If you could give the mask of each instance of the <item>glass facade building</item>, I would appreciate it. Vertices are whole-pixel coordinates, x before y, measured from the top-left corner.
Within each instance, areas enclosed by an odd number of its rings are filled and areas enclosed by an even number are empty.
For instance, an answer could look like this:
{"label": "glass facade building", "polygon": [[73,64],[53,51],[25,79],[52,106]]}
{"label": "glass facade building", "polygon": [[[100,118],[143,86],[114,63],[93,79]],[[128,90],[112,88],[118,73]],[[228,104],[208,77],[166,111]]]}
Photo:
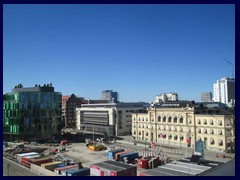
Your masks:
{"label": "glass facade building", "polygon": [[61,105],[62,94],[58,92],[54,92],[54,88],[50,85],[46,85],[42,87],[38,85],[34,87],[28,88],[24,88],[20,86],[15,87],[12,92],[4,94],[3,99],[3,130],[4,138],[13,140],[16,139],[47,139],[51,138],[54,134],[58,134],[61,130],[62,126],[61,119],[62,112]]}

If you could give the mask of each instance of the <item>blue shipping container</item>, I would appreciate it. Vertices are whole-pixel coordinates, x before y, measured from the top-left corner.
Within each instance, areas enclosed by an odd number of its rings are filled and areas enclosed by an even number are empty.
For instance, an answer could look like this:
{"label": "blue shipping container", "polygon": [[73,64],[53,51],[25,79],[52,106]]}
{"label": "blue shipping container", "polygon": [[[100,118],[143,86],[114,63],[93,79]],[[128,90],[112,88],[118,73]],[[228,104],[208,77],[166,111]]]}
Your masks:
{"label": "blue shipping container", "polygon": [[111,159],[115,159],[115,155],[116,153],[126,151],[123,149],[114,149],[116,150],[109,151],[108,154],[108,158]]}
{"label": "blue shipping container", "polygon": [[138,157],[138,152],[132,151],[134,152],[130,152],[125,154],[120,154],[119,158],[120,156],[120,161],[123,161],[125,156],[126,157],[127,157],[128,160],[133,160]]}
{"label": "blue shipping container", "polygon": [[85,176],[90,175],[90,168],[86,168],[88,167],[77,170],[74,170],[67,172],[67,176]]}

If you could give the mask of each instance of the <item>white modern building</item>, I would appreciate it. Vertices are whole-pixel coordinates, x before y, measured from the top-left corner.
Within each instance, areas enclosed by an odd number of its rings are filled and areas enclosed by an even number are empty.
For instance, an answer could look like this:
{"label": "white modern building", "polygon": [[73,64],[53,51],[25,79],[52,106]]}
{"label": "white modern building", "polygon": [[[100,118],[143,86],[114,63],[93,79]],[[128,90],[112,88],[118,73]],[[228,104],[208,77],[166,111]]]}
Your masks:
{"label": "white modern building", "polygon": [[146,112],[146,108],[149,107],[149,103],[146,103],[141,102],[137,103],[117,103],[95,104],[83,104],[80,108],[76,108],[77,120],[76,126],[80,131],[85,132],[93,133],[101,135],[112,136],[130,135],[132,130],[132,113],[141,113]]}
{"label": "white modern building", "polygon": [[225,77],[218,80],[217,81],[217,82],[213,84],[213,90],[214,94],[213,97],[213,101],[217,102],[221,102],[225,104],[229,104],[228,103],[235,100],[235,79],[231,78],[227,78]]}
{"label": "white modern building", "polygon": [[163,93],[159,95],[156,96],[155,103],[159,103],[169,101],[177,101],[178,99],[178,94],[176,93],[174,93],[170,92],[172,93]]}

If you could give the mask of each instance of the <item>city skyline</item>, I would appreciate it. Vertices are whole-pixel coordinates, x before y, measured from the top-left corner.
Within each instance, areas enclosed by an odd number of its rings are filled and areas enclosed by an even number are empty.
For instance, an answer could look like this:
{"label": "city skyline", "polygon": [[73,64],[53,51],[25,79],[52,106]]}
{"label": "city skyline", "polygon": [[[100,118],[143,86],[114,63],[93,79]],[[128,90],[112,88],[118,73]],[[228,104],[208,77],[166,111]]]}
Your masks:
{"label": "city skyline", "polygon": [[3,93],[11,92],[15,85],[22,83],[24,87],[32,87],[36,84],[52,83],[56,91],[66,95],[74,94],[89,99],[100,99],[102,91],[108,89],[118,92],[120,101],[132,102],[136,101],[153,102],[157,94],[173,92],[179,94],[179,99],[200,101],[202,92],[213,92],[213,85],[219,78],[232,76],[232,68],[226,60],[234,65],[235,59],[235,14],[234,5],[227,4],[201,5],[170,5],[164,4],[150,5],[88,5],[84,4],[74,5],[18,5],[4,4],[3,9]]}

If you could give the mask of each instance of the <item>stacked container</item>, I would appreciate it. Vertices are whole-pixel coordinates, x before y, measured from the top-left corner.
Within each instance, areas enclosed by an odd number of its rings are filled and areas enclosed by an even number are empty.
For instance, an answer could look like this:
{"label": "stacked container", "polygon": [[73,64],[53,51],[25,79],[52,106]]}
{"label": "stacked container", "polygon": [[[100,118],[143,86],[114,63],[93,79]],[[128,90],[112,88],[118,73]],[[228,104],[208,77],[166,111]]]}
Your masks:
{"label": "stacked container", "polygon": [[115,160],[118,161],[119,161],[120,157],[121,154],[125,154],[131,152],[131,150],[126,150],[126,151],[115,153]]}
{"label": "stacked container", "polygon": [[53,162],[41,164],[41,167],[47,169],[51,171],[55,171],[54,170],[57,166],[58,165],[64,163],[61,161],[55,161]]}
{"label": "stacked container", "polygon": [[90,176],[136,176],[137,172],[137,168],[134,166],[113,161],[104,161],[106,162],[98,163],[94,164],[90,166]]}
{"label": "stacked container", "polygon": [[35,152],[28,152],[30,153],[26,153],[16,154],[17,161],[20,163],[22,162],[22,157],[28,156],[32,156],[39,155],[39,153]]}
{"label": "stacked container", "polygon": [[52,162],[52,158],[41,158],[37,159],[30,159],[28,160],[30,164],[31,163],[39,166],[41,166],[41,164]]}
{"label": "stacked container", "polygon": [[119,152],[123,152],[125,150],[123,149],[114,149],[116,150],[112,150],[108,152],[108,159],[113,160],[115,159],[115,154]]}
{"label": "stacked container", "polygon": [[137,158],[138,158],[138,152],[132,151],[131,152],[122,154],[119,154],[119,161],[125,162],[124,158],[125,160],[125,158],[129,161],[133,160]]}

